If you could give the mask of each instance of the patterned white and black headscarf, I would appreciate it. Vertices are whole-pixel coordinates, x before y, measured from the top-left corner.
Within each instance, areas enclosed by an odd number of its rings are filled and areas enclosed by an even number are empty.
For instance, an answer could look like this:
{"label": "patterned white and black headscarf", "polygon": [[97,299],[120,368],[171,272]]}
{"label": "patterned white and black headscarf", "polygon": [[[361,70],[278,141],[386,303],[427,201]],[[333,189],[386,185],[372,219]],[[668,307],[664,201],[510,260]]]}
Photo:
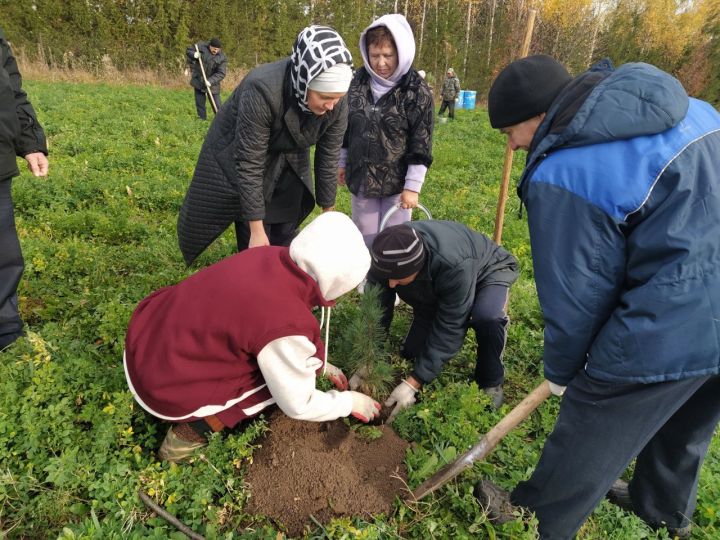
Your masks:
{"label": "patterned white and black headscarf", "polygon": [[307,97],[308,83],[321,73],[334,65],[341,63],[352,65],[352,56],[343,39],[335,30],[329,27],[313,25],[305,28],[300,32],[293,47],[291,58],[291,76],[294,93],[302,110],[308,112]]}

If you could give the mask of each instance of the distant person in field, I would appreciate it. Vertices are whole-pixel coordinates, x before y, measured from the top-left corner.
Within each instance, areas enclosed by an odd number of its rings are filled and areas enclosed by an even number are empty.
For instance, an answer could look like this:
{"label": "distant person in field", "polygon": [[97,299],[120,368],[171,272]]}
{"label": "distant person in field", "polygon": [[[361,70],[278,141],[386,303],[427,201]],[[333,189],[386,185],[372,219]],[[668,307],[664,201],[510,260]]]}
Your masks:
{"label": "distant person in field", "polygon": [[367,27],[360,37],[360,49],[364,62],[353,78],[348,95],[350,107],[347,128],[340,160],[338,180],[340,185],[346,185],[351,193],[352,216],[369,247],[377,234],[383,217],[392,207],[401,206],[388,221],[389,226],[410,221],[412,208],[417,207],[422,186],[432,159],[432,140],[434,117],[434,106],[429,86],[412,66],[416,49],[412,31],[405,17],[399,14],[383,15]]}
{"label": "distant person in field", "polygon": [[[487,237],[457,222],[425,220],[388,227],[376,236],[371,249],[371,265],[367,286],[381,286],[381,302],[384,312],[381,324],[389,330],[393,315],[393,301],[396,294],[413,309],[412,323],[401,349],[401,355],[413,362],[412,372],[393,391],[384,405],[394,407],[392,416],[413,404],[418,390],[435,379],[445,366],[462,348],[468,329],[474,330],[477,345],[476,362],[473,379],[483,391],[491,397],[495,407],[499,408],[503,400],[504,368],[502,358],[506,340],[507,315],[505,311],[509,288],[518,276],[518,264],[514,257]],[[362,373],[357,373],[350,380],[353,389],[362,383]]]}
{"label": "distant person in field", "polygon": [[460,82],[453,68],[448,68],[441,90],[441,94],[442,102],[438,114],[441,118],[447,108],[449,118],[455,120],[455,101],[461,90]]}
{"label": "distant person in field", "polygon": [[28,168],[35,177],[46,176],[48,172],[47,145],[43,130],[36,117],[35,112],[22,87],[22,79],[14,56],[1,28],[0,30],[0,296],[0,351],[4,349],[17,340],[23,333],[23,323],[18,310],[17,288],[24,269],[24,262],[14,220],[14,214],[11,190],[12,178],[20,174],[16,162],[16,156],[22,157],[27,163]]}
{"label": "distant person in field", "polygon": [[[570,539],[604,497],[635,513],[655,529],[664,528],[673,536],[689,538],[701,466],[720,418],[720,114],[708,103],[688,97],[678,79],[646,63],[628,63],[616,69],[606,59],[573,79],[556,59],[538,54],[511,63],[498,76],[489,90],[488,105],[490,124],[507,135],[510,148],[527,150],[526,164],[517,192],[526,207],[537,290],[544,318],[544,372],[553,393],[562,397],[559,415],[533,474],[509,494],[485,480],[477,486],[476,495],[497,522],[513,519],[511,503],[529,509],[538,517],[540,538]],[[618,479],[635,458],[630,484]]]}
{"label": "distant person in field", "polygon": [[[221,81],[225,78],[227,70],[227,57],[221,49],[221,42],[217,37],[210,39],[207,43],[202,42],[189,46],[186,52],[188,63],[192,71],[190,83],[194,89],[196,109],[198,117],[203,120],[207,119],[206,104],[212,97],[218,110],[221,104]],[[204,79],[200,61],[204,68],[206,80]]]}
{"label": "distant person in field", "polygon": [[[338,160],[347,122],[347,101],[344,97],[352,79],[351,55],[340,35],[324,25],[304,28],[298,35],[290,57],[254,68],[241,82],[213,122],[203,144],[192,181],[180,211],[178,229],[180,247],[187,263],[191,264],[199,254],[231,224],[235,223],[238,250],[269,245],[289,245],[299,226],[317,204],[326,211],[334,209],[337,185]],[[310,169],[310,148],[315,144],[314,179]]]}
{"label": "distant person in field", "polygon": [[[207,443],[207,434],[231,428],[276,404],[289,417],[300,420],[327,421],[351,415],[367,423],[379,413],[380,405],[365,394],[348,390],[348,382],[341,370],[327,362],[330,310],[337,298],[351,290],[363,279],[370,265],[370,257],[361,235],[349,217],[336,211],[322,214],[305,227],[287,247],[267,246],[244,251],[212,265],[177,284],[156,291],[141,302],[132,316],[127,333],[124,363],[128,384],[138,403],[150,414],[173,423],[160,449],[160,458],[177,462]],[[338,389],[325,392],[315,389],[316,379],[319,375],[328,378]],[[311,311],[320,306],[325,323],[324,342],[321,326]]]}

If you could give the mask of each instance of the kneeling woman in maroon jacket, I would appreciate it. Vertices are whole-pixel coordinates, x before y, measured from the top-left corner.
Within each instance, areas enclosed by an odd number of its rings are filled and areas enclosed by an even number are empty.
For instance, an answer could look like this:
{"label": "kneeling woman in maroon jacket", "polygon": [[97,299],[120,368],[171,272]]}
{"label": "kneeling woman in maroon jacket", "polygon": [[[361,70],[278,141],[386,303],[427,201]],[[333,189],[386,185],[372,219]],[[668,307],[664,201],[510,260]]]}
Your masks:
{"label": "kneeling woman in maroon jacket", "polygon": [[[134,312],[127,332],[124,364],[128,385],[138,403],[150,414],[173,423],[158,453],[163,460],[179,461],[207,443],[206,433],[231,427],[275,404],[291,418],[315,421],[326,421],[351,415],[367,422],[378,414],[380,405],[364,394],[347,390],[347,381],[342,371],[326,361],[329,326],[325,329],[325,344],[321,339],[321,328],[312,312],[312,307],[330,308],[338,297],[356,287],[365,276],[370,266],[370,257],[359,231],[346,215],[328,211],[315,219],[286,247],[270,246],[244,251],[208,267],[177,284],[156,291],[142,301]],[[325,392],[314,389],[317,374],[329,378],[338,389]]]}

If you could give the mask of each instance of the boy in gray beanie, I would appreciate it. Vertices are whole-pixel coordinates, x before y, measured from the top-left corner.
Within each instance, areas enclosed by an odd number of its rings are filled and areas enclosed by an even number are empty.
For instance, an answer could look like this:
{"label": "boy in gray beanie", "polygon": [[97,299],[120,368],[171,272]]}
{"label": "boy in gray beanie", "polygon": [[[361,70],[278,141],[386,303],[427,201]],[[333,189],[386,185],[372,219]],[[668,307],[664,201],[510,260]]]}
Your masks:
{"label": "boy in gray beanie", "polygon": [[[384,404],[393,408],[390,419],[403,409],[414,404],[417,390],[437,377],[445,364],[459,352],[470,327],[476,331],[477,351],[474,379],[480,388],[491,396],[495,407],[501,406],[504,375],[502,359],[506,337],[507,316],[505,311],[508,289],[518,276],[518,265],[514,257],[487,237],[457,222],[425,220],[389,227],[378,234],[371,247],[371,267],[368,276],[368,286],[382,286],[381,301],[384,311],[383,325],[388,329],[392,319],[395,293],[413,309],[413,321],[400,353],[413,361],[413,368],[409,376],[398,385]],[[360,374],[356,374],[350,381],[351,389],[360,385]]]}
{"label": "boy in gray beanie", "polygon": [[[527,508],[538,517],[540,538],[570,539],[606,494],[613,502],[636,513],[653,528],[666,528],[671,536],[689,537],[700,468],[720,417],[720,321],[720,271],[720,114],[707,103],[689,98],[678,80],[651,65],[631,62],[616,69],[605,60],[572,80],[560,63],[544,55],[514,61],[500,73],[490,89],[488,104],[491,124],[506,134],[511,147],[529,152],[517,191],[527,210],[536,285],[544,320],[544,373],[553,393],[562,397],[559,416],[534,473],[509,494],[485,480],[476,486],[476,495],[496,522],[514,519],[509,503]],[[617,480],[634,458],[636,462],[631,481]]]}

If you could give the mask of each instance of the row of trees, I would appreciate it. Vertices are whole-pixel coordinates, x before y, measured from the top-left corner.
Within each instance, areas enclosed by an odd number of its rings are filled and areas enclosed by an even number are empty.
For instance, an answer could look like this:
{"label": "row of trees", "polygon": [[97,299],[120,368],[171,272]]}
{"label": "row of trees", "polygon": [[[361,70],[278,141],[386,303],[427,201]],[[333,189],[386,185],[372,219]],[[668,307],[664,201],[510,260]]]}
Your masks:
{"label": "row of trees", "polygon": [[42,57],[51,65],[101,66],[103,56],[119,69],[142,68],[180,69],[184,63],[183,52],[190,43],[217,35],[222,40],[225,52],[236,67],[249,67],[287,55],[299,28],[312,23],[327,24],[340,31],[358,60],[358,34],[375,18],[386,13],[403,12],[414,27],[417,46],[416,67],[425,69],[437,81],[449,66],[454,67],[465,87],[476,89],[483,96],[497,71],[519,53],[530,9],[538,10],[531,52],[552,54],[567,65],[577,74],[602,57],[608,56],[617,64],[638,60],[650,62],[679,76],[691,93],[717,103],[720,97],[720,0],[27,0],[0,0],[1,23],[12,42],[30,56]]}

